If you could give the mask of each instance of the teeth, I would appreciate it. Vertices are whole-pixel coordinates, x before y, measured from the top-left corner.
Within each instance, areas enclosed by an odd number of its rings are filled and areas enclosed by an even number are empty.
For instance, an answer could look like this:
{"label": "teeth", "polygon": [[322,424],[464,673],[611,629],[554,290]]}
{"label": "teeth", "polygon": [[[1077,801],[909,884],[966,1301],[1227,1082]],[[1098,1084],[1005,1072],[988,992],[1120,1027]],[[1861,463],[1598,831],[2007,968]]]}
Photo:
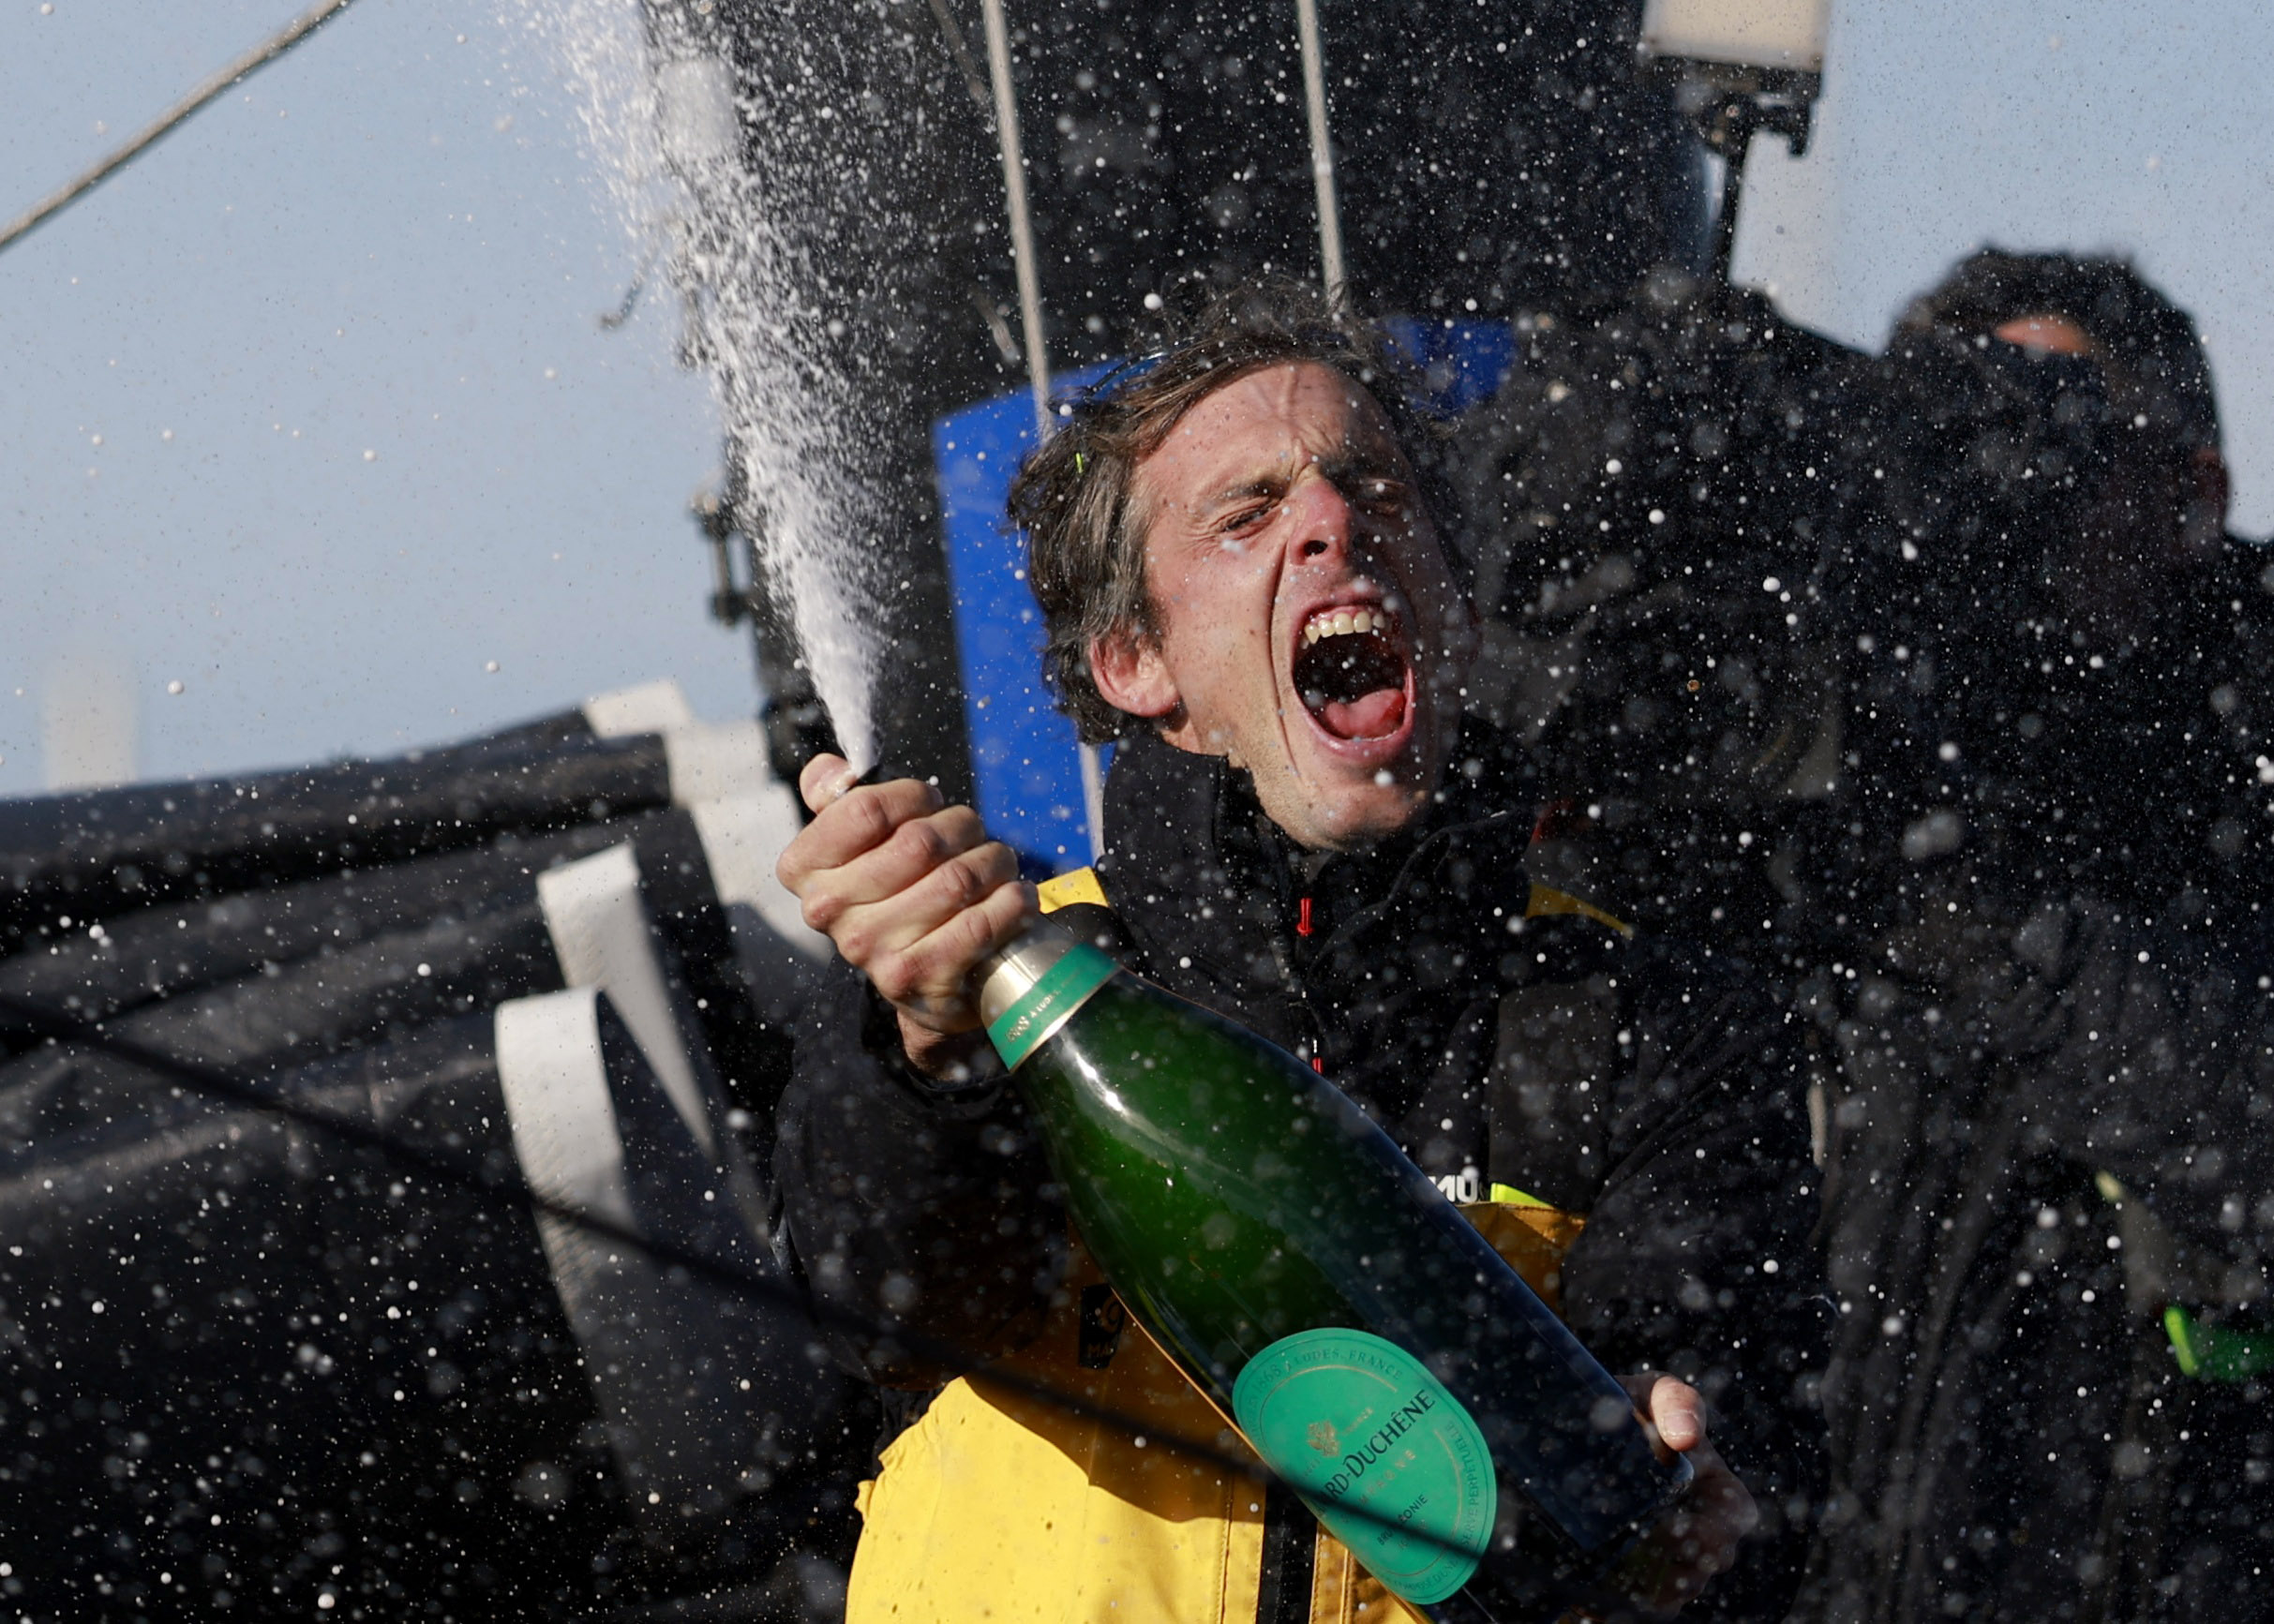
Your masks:
{"label": "teeth", "polygon": [[1323,611],[1307,622],[1303,633],[1306,645],[1310,645],[1329,636],[1367,633],[1389,629],[1390,621],[1386,614],[1379,614],[1361,608]]}

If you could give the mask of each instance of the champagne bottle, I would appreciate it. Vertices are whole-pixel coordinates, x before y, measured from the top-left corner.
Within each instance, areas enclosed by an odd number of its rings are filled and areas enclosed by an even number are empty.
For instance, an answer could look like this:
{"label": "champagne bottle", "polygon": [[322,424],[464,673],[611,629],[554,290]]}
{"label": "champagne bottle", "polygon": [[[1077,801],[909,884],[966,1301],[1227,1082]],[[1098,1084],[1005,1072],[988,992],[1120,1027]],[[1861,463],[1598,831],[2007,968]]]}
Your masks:
{"label": "champagne bottle", "polygon": [[1105,954],[1041,923],[980,967],[980,1005],[990,1038],[1031,1107],[1081,1237],[1138,1321],[1336,1536],[1395,1594],[1441,1619],[1547,1620],[1581,1602],[1691,1479],[1687,1461],[1659,1461],[1624,1392],[1438,1189],[1353,1102],[1305,1064],[1249,1032],[1127,973]]}

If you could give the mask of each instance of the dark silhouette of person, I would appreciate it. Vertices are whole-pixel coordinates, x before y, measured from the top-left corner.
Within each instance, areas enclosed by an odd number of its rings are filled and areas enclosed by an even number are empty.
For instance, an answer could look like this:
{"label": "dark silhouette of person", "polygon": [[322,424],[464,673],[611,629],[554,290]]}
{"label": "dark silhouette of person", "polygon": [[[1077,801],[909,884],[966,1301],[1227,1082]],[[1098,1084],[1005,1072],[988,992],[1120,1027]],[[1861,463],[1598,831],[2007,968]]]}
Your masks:
{"label": "dark silhouette of person", "polygon": [[1808,1610],[1824,1619],[2185,1617],[2232,1613],[2265,1554],[2267,1431],[2251,1332],[2274,1157],[2258,1121],[2274,1104],[2262,929],[2267,814],[2262,771],[2268,592],[2252,550],[2224,534],[2226,483],[2207,364],[2191,320],[2124,262],[1982,251],[1906,314],[1881,364],[1871,507],[1854,511],[1843,541],[1848,845],[1815,878],[1835,918],[1806,1006],[1839,1064],[1828,1080],[1825,1241],[1840,1322],[1824,1399],[1834,1437],[1835,1497],[1821,1517]]}

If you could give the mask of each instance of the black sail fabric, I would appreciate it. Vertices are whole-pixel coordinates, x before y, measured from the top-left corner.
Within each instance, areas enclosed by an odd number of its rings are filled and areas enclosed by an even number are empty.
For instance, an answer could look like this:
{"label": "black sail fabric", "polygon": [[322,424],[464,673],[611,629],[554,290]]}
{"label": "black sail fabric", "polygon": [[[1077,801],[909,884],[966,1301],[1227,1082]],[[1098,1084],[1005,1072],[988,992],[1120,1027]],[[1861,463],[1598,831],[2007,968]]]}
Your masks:
{"label": "black sail fabric", "polygon": [[[304,1123],[159,1086],[74,1129],[0,1150],[0,1525],[7,1527],[12,1603],[52,1617],[102,1617],[125,1604],[150,1617],[308,1617],[323,1606],[393,1617],[437,1598],[458,1617],[536,1617],[661,1600],[695,1583],[759,1594],[788,1552],[824,1547],[848,1511],[829,1462],[769,1445],[760,1412],[740,1449],[748,1465],[659,1540],[644,1507],[627,1505],[624,1477],[526,1205],[420,1175]],[[486,1012],[274,1077],[278,1096],[384,1132],[476,1178],[512,1174],[516,1159]],[[701,1201],[699,1189],[654,1188],[666,1152],[631,1156],[642,1222],[657,1222],[657,1203]],[[707,1322],[749,1307],[691,1299],[684,1311]],[[748,1243],[722,1260],[763,1266],[763,1251]],[[619,1027],[614,1068],[633,1071]],[[829,1417],[809,1403],[804,1438]],[[715,1240],[684,1224],[673,1240]]]}
{"label": "black sail fabric", "polygon": [[[10,1147],[0,1163],[0,1282],[9,1323],[0,1485],[18,1598],[52,1617],[93,1617],[122,1600],[159,1617],[315,1609],[322,1593],[410,1596],[469,1586],[463,1557],[481,1550],[501,1591],[549,1601],[560,1532],[600,1542],[613,1520],[604,1456],[580,1439],[589,1406],[527,1216],[510,1208],[410,1186],[394,1167],[271,1115],[156,1089],[81,1128]],[[307,1079],[303,1097],[480,1167],[511,1165],[482,1016],[337,1063],[327,1081]],[[454,1509],[446,1526],[422,1532],[439,1506]],[[527,1561],[497,1570],[494,1550]]]}
{"label": "black sail fabric", "polygon": [[[582,827],[535,839],[504,839],[480,848],[350,871],[292,885],[136,911],[88,928],[60,931],[0,962],[0,993],[53,1013],[83,1020],[105,1020],[159,1001],[178,999],[253,973],[352,949],[375,936],[448,915],[478,911],[504,893],[531,894],[531,876],[561,860],[586,855],[626,838],[621,824]],[[8,1030],[8,1016],[0,1011],[0,1033]]]}
{"label": "black sail fabric", "polygon": [[612,739],[586,738],[430,752],[381,761],[341,763],[249,778],[198,781],[0,802],[0,948],[17,949],[40,932],[66,930],[164,901],[261,888],[349,868],[366,868],[426,853],[477,845],[503,832],[555,829],[670,803],[670,767],[659,735]]}
{"label": "black sail fabric", "polygon": [[[536,902],[533,877],[557,865],[625,842],[638,854],[644,896],[732,1102],[752,1114],[751,1134],[761,1136],[787,1069],[787,1037],[758,1014],[742,963],[756,924],[726,917],[692,815],[673,809],[533,837],[501,835],[486,846],[117,916],[94,931],[74,930],[0,961],[0,993],[73,1020],[126,1019],[119,1030],[181,1040],[185,1057],[260,1063],[352,1047],[417,1025],[560,985]],[[50,1095],[76,1062],[36,1048],[14,1076],[47,1078]],[[0,1044],[25,1050],[23,1029],[0,1011]]]}
{"label": "black sail fabric", "polygon": [[[347,1118],[480,1177],[515,1178],[518,1157],[492,1012],[562,992],[567,941],[545,892],[555,871],[621,849],[681,1061],[702,1092],[696,1134],[620,1022],[607,1020],[608,1134],[625,1166],[636,1228],[763,1276],[774,1272],[762,1171],[802,961],[748,897],[772,814],[746,799],[745,752],[728,729],[602,738],[577,711],[439,752],[249,779],[0,804],[0,995],[40,1018],[0,1016],[0,1518],[8,1532],[9,1602],[31,1616],[304,1616],[326,1606],[386,1615],[431,1599],[459,1617],[553,1616],[711,1598],[735,1616],[794,1615],[836,1585],[849,1549],[852,1484],[874,1426],[865,1399],[806,1355],[817,1342],[804,1317],[652,1270],[601,1319],[578,1319],[525,1203],[424,1174],[293,1116],[218,1102],[90,1043],[44,1036],[52,1020],[98,1023],[104,1035],[217,1068],[292,1107]],[[597,1362],[636,1370],[638,1380],[603,1382]]]}

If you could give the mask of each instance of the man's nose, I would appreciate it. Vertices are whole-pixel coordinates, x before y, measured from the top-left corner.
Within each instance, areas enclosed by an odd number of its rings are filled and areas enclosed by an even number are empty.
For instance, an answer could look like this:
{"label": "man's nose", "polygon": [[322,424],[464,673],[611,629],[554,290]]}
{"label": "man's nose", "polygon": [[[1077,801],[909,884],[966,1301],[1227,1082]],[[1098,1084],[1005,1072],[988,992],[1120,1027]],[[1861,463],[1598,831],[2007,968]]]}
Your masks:
{"label": "man's nose", "polygon": [[1315,475],[1298,481],[1287,499],[1296,522],[1297,556],[1301,562],[1331,564],[1351,556],[1355,544],[1355,511],[1333,481]]}

